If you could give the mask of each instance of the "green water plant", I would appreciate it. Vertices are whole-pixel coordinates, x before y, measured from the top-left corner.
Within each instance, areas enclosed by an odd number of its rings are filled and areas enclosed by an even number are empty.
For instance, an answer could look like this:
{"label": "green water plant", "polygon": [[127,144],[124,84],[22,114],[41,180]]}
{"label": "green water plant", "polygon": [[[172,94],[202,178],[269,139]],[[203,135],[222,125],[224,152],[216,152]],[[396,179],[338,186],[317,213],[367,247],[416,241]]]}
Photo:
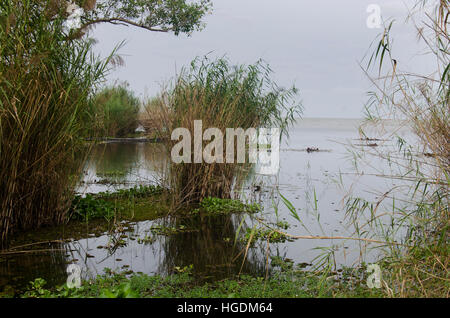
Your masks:
{"label": "green water plant", "polygon": [[[322,279],[322,273],[315,273],[297,269],[296,265],[282,259],[278,259],[279,269],[269,278],[244,275],[234,279],[230,278],[218,281],[198,283],[192,274],[190,266],[179,268],[175,273],[164,277],[157,275],[152,276],[141,273],[118,273],[110,272],[88,281],[83,281],[81,287],[69,289],[65,286],[49,289],[41,288],[40,293],[32,294],[27,290],[21,297],[86,298],[99,297],[116,298],[120,297],[165,298],[294,298],[327,297],[382,297],[383,293],[378,289],[369,289],[362,279],[347,279],[356,276],[350,272],[341,272],[342,279],[335,279],[336,273],[330,273]],[[292,264],[287,266],[281,264]]]}
{"label": "green water plant", "polygon": [[288,241],[291,242],[296,240],[290,237],[280,231],[276,231],[272,229],[258,228],[248,228],[245,233],[241,240],[242,242],[247,243],[250,241],[251,247],[257,241],[267,242],[272,243],[283,243]]}
{"label": "green water plant", "polygon": [[[295,87],[285,88],[279,87],[271,78],[272,71],[268,65],[262,61],[249,65],[233,65],[227,58],[212,60],[206,57],[193,60],[189,67],[184,68],[176,78],[172,86],[160,94],[159,100],[152,108],[159,106],[162,110],[158,112],[160,118],[152,125],[158,125],[155,129],[162,138],[169,157],[176,141],[171,139],[171,133],[176,129],[181,127],[187,129],[194,136],[194,121],[201,120],[204,128],[214,127],[221,130],[225,137],[227,128],[241,128],[245,130],[249,128],[275,127],[280,129],[283,137],[287,135],[288,128],[301,113],[301,105],[297,98],[298,91]],[[199,203],[203,198],[212,197],[227,199],[231,197],[232,188],[239,185],[243,180],[249,165],[244,163],[237,163],[235,159],[233,164],[229,162],[197,163],[188,163],[184,162],[171,164],[167,182],[173,193],[175,204],[186,203]]]}
{"label": "green water plant", "polygon": [[150,202],[147,202],[146,199],[150,199],[163,193],[164,189],[159,186],[150,185],[148,186],[141,185],[126,189],[120,189],[114,192],[102,192],[94,194],[78,195],[73,199],[70,210],[71,219],[75,220],[88,221],[94,219],[103,218],[110,222],[113,218],[123,216],[124,214],[129,215],[142,205],[150,206]]}
{"label": "green water plant", "polygon": [[262,209],[260,205],[256,203],[247,204],[235,199],[225,199],[213,197],[209,197],[202,199],[198,208],[193,210],[190,214],[201,214],[201,213],[212,216],[215,215],[231,214],[238,213],[246,213],[251,214],[256,213],[261,211]]}
{"label": "green water plant", "polygon": [[71,218],[75,220],[80,220],[86,222],[92,219],[104,218],[109,222],[116,214],[117,208],[114,202],[103,200],[105,199],[100,199],[88,193],[85,197],[76,196],[72,203],[71,212]]}

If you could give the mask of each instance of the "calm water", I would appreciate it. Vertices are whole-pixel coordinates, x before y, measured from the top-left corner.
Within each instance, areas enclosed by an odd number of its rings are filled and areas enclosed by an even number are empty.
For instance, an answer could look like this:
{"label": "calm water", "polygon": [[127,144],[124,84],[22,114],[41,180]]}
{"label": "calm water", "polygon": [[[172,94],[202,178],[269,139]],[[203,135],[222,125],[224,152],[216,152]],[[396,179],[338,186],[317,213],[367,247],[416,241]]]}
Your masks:
{"label": "calm water", "polygon": [[[118,271],[129,270],[151,274],[169,275],[178,267],[193,265],[194,273],[203,279],[219,279],[235,275],[239,272],[262,275],[265,271],[267,246],[265,242],[257,243],[249,252],[244,262],[243,252],[245,243],[232,244],[242,217],[236,216],[225,216],[217,218],[166,219],[122,224],[121,231],[110,234],[101,229],[88,231],[78,228],[78,235],[64,227],[47,231],[44,236],[48,239],[61,239],[65,242],[40,246],[45,252],[14,255],[0,258],[0,289],[8,285],[23,287],[28,281],[38,277],[45,278],[52,285],[65,283],[67,277],[66,270],[67,264],[74,263],[81,267],[83,278],[93,277],[108,268]],[[241,194],[243,200],[260,203],[265,209],[261,215],[268,222],[287,221],[291,226],[286,232],[296,235],[331,236],[354,236],[354,227],[350,226],[345,214],[343,197],[353,195],[368,199],[374,199],[394,186],[402,186],[394,180],[375,176],[389,171],[389,166],[374,157],[366,156],[364,165],[357,167],[360,174],[356,174],[349,145],[354,143],[354,149],[363,149],[367,152],[387,150],[396,143],[394,138],[376,141],[377,147],[367,146],[368,141],[362,140],[358,132],[360,121],[340,119],[305,119],[298,122],[290,131],[290,138],[281,144],[280,169],[278,176],[251,175]],[[120,188],[132,187],[137,184],[157,184],[161,179],[167,160],[160,145],[144,143],[112,143],[98,146],[86,166],[83,180],[78,189],[80,193],[111,191]],[[372,262],[377,260],[378,252],[371,249],[375,244],[346,240],[300,240],[269,245],[269,255],[289,258],[299,263],[310,263],[326,249],[332,249],[337,266],[356,264],[361,261]],[[153,241],[143,242],[154,226],[161,225],[186,228],[182,233],[169,236],[160,235]],[[280,199],[280,192],[295,206],[302,222],[296,221]],[[411,138],[407,129],[399,129],[395,123],[387,123],[386,131],[394,131],[404,138]],[[251,229],[257,222],[246,216],[243,223]],[[370,129],[370,139],[381,136],[378,131]],[[113,248],[102,248],[120,240],[124,241]],[[319,152],[306,152],[307,147],[320,148]],[[29,233],[30,238],[37,242],[35,233]],[[253,191],[256,185],[260,187],[260,191]],[[373,238],[378,238],[374,231]]]}

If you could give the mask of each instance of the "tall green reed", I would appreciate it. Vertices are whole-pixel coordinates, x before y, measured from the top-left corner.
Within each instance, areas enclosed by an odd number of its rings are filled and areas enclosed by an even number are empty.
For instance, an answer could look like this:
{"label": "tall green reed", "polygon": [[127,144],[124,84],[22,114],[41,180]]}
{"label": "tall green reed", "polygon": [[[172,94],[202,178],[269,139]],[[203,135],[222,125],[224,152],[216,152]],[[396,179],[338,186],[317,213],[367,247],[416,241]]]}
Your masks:
{"label": "tall green reed", "polygon": [[90,110],[90,92],[105,74],[108,62],[100,62],[91,52],[92,43],[88,40],[71,40],[63,26],[64,18],[52,11],[47,2],[30,0],[20,1],[7,0],[0,3],[0,179],[0,224],[1,246],[6,246],[9,235],[19,230],[33,229],[45,225],[61,223],[65,221],[81,167],[89,149],[82,139],[86,136],[91,117]]}
{"label": "tall green reed", "polygon": [[[169,155],[172,148],[177,141],[171,141],[171,132],[177,128],[187,128],[194,137],[194,120],[202,120],[203,130],[212,127],[217,128],[226,136],[226,128],[244,128],[276,127],[281,129],[282,134],[286,135],[289,126],[301,112],[301,105],[296,101],[295,97],[298,92],[296,88],[284,89],[277,86],[270,78],[272,71],[267,64],[260,61],[252,65],[231,65],[227,59],[223,58],[212,61],[206,58],[197,58],[191,63],[190,68],[184,68],[177,77],[172,88],[165,91],[159,96],[159,121],[154,123],[159,136],[163,137]],[[229,163],[182,163],[177,164],[171,163],[168,182],[176,203],[195,203],[206,197],[230,198],[233,187],[240,183],[249,167],[245,164]],[[153,100],[152,109],[157,104]]]}

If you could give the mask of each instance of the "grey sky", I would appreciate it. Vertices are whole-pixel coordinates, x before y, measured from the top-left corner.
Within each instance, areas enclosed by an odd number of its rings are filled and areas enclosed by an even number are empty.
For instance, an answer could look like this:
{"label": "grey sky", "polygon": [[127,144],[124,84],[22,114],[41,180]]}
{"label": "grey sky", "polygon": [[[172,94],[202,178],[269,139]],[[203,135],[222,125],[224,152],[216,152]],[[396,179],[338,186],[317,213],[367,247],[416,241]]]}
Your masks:
{"label": "grey sky", "polygon": [[[132,89],[141,97],[155,95],[160,89],[160,85],[173,77],[180,68],[188,64],[193,58],[210,53],[211,57],[227,55],[234,64],[252,63],[261,58],[268,62],[275,72],[273,78],[282,86],[297,85],[303,103],[305,117],[355,118],[362,117],[362,111],[370,85],[358,64],[381,29],[369,29],[365,23],[369,15],[366,11],[369,4],[379,4],[384,18],[393,17],[397,19],[394,29],[396,48],[395,54],[404,70],[412,67],[420,71],[431,69],[432,61],[426,56],[418,55],[416,36],[413,28],[403,24],[406,13],[404,1],[398,0],[243,0],[213,0],[214,6],[213,12],[206,20],[206,28],[201,32],[194,33],[191,37],[168,34],[155,33],[130,27],[101,25],[94,30],[92,36],[99,41],[95,49],[104,56],[117,44],[124,39],[128,43],[119,51],[126,63],[108,76],[110,81],[119,80],[129,82]],[[409,5],[416,0],[404,0]]]}

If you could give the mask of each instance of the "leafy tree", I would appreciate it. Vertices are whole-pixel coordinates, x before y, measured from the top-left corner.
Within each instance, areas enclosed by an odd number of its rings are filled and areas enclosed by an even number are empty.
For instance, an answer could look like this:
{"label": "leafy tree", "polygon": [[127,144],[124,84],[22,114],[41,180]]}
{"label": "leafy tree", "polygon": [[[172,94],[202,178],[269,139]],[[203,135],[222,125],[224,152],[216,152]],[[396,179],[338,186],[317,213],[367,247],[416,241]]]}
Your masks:
{"label": "leafy tree", "polygon": [[63,0],[39,0],[40,6],[50,18],[56,18],[61,17],[68,18],[72,15],[79,15],[79,25],[71,31],[77,35],[82,35],[88,27],[101,23],[107,23],[117,25],[133,26],[156,32],[173,32],[176,36],[180,33],[185,33],[190,34],[194,31],[202,29],[204,25],[202,18],[209,13],[212,7],[211,0],[198,0],[194,1],[184,0],[75,0],[71,1]]}

